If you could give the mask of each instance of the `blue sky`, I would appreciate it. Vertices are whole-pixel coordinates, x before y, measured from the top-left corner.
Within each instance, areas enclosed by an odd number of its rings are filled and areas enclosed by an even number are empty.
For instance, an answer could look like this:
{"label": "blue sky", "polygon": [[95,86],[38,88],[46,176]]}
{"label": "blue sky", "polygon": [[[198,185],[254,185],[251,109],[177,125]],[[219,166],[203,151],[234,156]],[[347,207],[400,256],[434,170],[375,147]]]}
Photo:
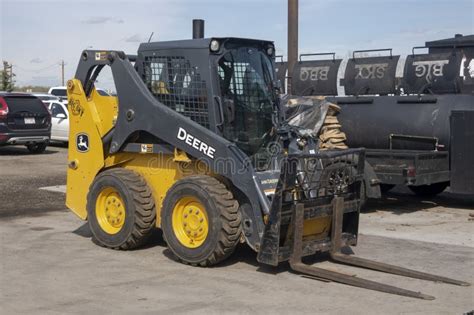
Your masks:
{"label": "blue sky", "polygon": [[[66,61],[66,78],[71,78],[74,74],[80,52],[87,47],[123,50],[131,54],[136,53],[139,43],[147,40],[151,32],[155,33],[153,40],[185,39],[191,37],[191,19],[196,18],[206,19],[206,36],[228,36],[261,38],[275,41],[278,53],[286,55],[287,0],[202,0],[148,1],[144,0],[114,1],[110,0],[86,1],[0,0],[0,50],[2,59],[13,63],[18,85],[34,84],[47,85],[56,85],[60,83],[60,60]],[[423,45],[425,41],[451,37],[456,33],[474,34],[474,0],[317,0],[300,0],[300,53],[334,51],[341,57],[346,57],[351,50],[377,48],[394,48],[394,54],[408,54],[413,46]],[[110,88],[110,82],[103,82],[105,88]]]}

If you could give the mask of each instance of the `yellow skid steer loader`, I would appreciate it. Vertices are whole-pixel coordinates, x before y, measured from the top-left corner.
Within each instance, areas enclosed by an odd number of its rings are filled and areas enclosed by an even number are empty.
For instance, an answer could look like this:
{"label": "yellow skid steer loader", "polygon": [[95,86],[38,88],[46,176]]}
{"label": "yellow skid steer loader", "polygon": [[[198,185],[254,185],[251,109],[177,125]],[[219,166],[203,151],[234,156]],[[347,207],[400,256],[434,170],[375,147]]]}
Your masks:
{"label": "yellow skid steer loader", "polygon": [[[360,287],[417,298],[433,299],[427,295],[301,263],[302,257],[328,251],[334,261],[406,276],[463,285],[467,283],[368,260],[341,253],[341,247],[357,245],[361,185],[364,168],[364,149],[321,150],[317,131],[288,123],[280,103],[274,67],[274,44],[269,41],[234,38],[196,38],[198,39],[140,44],[137,56],[128,56],[121,51],[87,50],[82,52],[75,77],[67,83],[70,118],[70,134],[67,181],[67,206],[82,219],[87,220],[96,243],[108,248],[125,250],[135,248],[143,244],[154,228],[160,228],[170,249],[181,262],[195,266],[209,266],[227,259],[240,241],[245,242],[258,253],[258,262],[275,266],[288,260],[293,270],[319,278]],[[119,99],[99,95],[94,85],[103,67],[110,67]],[[324,120],[328,105],[321,101],[318,106],[320,120]]]}

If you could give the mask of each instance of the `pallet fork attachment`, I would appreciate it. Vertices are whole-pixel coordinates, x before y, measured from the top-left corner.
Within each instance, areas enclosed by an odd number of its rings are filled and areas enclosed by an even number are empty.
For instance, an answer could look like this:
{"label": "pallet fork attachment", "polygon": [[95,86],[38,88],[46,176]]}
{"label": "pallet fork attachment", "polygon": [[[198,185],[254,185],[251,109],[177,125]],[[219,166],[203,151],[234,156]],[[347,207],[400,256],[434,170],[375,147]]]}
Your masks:
{"label": "pallet fork attachment", "polygon": [[[389,285],[318,267],[307,265],[302,262],[302,252],[304,212],[304,208],[302,204],[296,204],[293,208],[293,250],[289,261],[291,269],[297,272],[327,281],[327,280],[382,292],[427,300],[434,300],[435,297],[418,292],[404,289]],[[446,283],[463,286],[469,286],[469,283],[453,279],[417,271],[392,265],[344,254],[341,251],[341,244],[343,217],[343,208],[344,198],[335,196],[333,200],[331,243],[330,257],[333,261],[341,263],[365,268],[408,277]]]}

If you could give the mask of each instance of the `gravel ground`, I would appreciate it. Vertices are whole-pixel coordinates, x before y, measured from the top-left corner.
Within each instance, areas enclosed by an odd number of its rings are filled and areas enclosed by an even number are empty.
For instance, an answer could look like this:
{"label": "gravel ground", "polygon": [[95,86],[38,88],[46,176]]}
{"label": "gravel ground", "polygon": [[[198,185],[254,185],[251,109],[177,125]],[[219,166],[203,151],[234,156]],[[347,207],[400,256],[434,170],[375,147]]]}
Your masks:
{"label": "gravel ground", "polygon": [[[105,249],[92,244],[88,227],[64,207],[64,194],[43,190],[38,188],[65,184],[66,149],[62,147],[50,147],[44,155],[29,155],[25,149],[20,148],[0,148],[0,190],[2,194],[0,203],[0,314],[23,313],[57,314],[72,313],[182,313],[209,314],[232,313],[411,314],[462,314],[474,309],[474,289],[395,276],[337,265],[331,268],[435,296],[435,301],[425,301],[386,294],[333,283],[326,283],[299,276],[290,271],[287,264],[281,264],[277,269],[259,266],[254,252],[243,244],[226,263],[213,268],[196,268],[176,263],[157,230],[149,245],[142,249],[125,252]],[[446,193],[432,200],[422,200],[411,195],[405,189],[398,189],[379,201],[370,203],[366,213],[361,215],[359,245],[353,250],[358,255],[411,268],[452,277],[472,283],[474,279],[473,221],[471,216],[474,212],[474,197],[458,196]]]}

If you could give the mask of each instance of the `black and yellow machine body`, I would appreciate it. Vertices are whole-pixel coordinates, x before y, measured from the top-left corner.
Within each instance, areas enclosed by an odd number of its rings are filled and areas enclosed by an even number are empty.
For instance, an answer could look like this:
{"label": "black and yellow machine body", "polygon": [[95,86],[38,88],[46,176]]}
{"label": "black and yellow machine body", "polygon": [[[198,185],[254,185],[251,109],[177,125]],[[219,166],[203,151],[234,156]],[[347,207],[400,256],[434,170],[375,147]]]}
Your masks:
{"label": "black and yellow machine body", "polygon": [[[95,241],[105,247],[116,249],[131,249],[143,245],[154,228],[160,228],[171,251],[184,263],[200,266],[214,265],[230,256],[239,242],[245,242],[258,253],[257,259],[262,263],[273,265],[289,260],[293,270],[329,280],[382,291],[421,298],[432,298],[423,294],[357,278],[302,264],[301,257],[321,252],[330,252],[333,260],[418,278],[437,277],[400,268],[341,254],[340,248],[357,244],[361,183],[363,179],[364,149],[319,151],[317,141],[299,128],[286,124],[280,107],[274,68],[274,47],[272,42],[237,38],[210,38],[141,44],[137,56],[129,56],[119,51],[86,50],[82,53],[75,77],[67,84],[70,121],[66,204],[75,214],[88,222]],[[110,67],[118,98],[99,95],[93,85],[104,67]],[[450,282],[454,280],[439,277],[431,280]]]}

